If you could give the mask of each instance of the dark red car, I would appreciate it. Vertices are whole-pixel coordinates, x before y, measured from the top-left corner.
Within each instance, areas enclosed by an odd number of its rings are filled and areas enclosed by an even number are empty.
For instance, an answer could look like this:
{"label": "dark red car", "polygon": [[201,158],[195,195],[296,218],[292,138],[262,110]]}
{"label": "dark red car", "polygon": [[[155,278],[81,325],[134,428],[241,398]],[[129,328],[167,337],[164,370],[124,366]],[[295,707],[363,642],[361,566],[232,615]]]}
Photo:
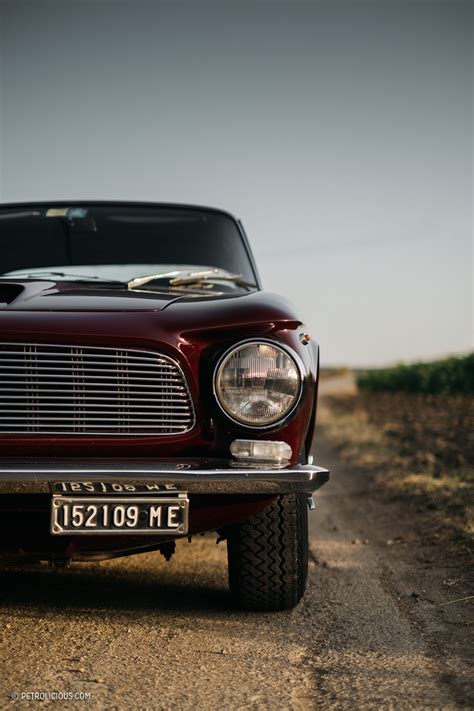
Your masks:
{"label": "dark red car", "polygon": [[227,541],[230,589],[237,602],[248,609],[283,609],[296,605],[305,588],[308,549],[307,508],[312,493],[328,479],[328,471],[312,464],[310,452],[315,422],[318,379],[318,348],[296,312],[283,298],[263,291],[242,224],[226,212],[209,208],[161,204],[114,202],[57,202],[0,205],[0,559],[4,562],[48,561],[61,566],[73,561],[96,560],[157,549],[168,558],[174,553],[176,539],[211,530]]}

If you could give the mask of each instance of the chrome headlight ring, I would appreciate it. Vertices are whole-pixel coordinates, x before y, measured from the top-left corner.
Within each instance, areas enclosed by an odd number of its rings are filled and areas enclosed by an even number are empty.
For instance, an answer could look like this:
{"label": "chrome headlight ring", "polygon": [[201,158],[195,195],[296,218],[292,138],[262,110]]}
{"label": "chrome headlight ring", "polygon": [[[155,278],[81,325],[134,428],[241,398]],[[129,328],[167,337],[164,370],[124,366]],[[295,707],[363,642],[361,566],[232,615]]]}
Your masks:
{"label": "chrome headlight ring", "polygon": [[251,429],[269,429],[282,424],[296,409],[302,396],[305,374],[304,366],[298,354],[287,346],[268,339],[247,339],[234,345],[226,351],[220,359],[214,371],[213,380],[214,395],[220,408],[229,419],[241,426]]}

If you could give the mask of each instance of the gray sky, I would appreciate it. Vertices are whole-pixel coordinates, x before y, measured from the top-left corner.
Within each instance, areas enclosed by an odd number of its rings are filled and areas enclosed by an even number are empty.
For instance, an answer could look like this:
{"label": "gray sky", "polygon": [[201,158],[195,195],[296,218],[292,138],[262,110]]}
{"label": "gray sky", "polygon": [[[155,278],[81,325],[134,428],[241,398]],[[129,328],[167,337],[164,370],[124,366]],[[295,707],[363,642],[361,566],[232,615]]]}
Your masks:
{"label": "gray sky", "polygon": [[415,0],[304,2],[143,2],[97,1],[29,2],[0,0],[0,195],[3,200],[84,199],[136,199],[198,203],[226,208],[243,219],[257,258],[265,288],[282,293],[296,303],[314,337],[320,342],[324,364],[368,365],[461,352],[473,348],[472,173],[473,26],[471,2]]}

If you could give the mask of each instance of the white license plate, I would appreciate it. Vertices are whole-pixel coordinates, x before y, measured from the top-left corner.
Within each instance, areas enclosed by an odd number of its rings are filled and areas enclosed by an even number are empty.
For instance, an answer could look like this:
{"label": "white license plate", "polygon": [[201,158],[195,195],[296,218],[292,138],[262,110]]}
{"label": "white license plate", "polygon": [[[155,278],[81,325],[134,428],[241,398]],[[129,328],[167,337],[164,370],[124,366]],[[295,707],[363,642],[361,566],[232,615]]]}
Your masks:
{"label": "white license plate", "polygon": [[53,496],[51,507],[51,534],[56,535],[131,535],[140,534],[171,535],[169,534],[182,535],[188,532],[189,502],[186,492],[170,497],[139,497],[131,496],[123,497],[111,496],[97,497],[79,496],[75,497],[63,496]]}

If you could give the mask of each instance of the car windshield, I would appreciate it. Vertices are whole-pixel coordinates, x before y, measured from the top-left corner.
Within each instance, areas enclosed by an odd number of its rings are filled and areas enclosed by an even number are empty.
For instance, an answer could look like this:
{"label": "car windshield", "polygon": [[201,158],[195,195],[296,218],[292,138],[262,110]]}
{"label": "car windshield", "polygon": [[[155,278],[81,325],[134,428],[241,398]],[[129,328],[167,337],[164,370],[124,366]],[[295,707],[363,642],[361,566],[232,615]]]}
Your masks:
{"label": "car windshield", "polygon": [[236,222],[228,214],[206,209],[133,205],[91,205],[84,203],[79,206],[43,205],[0,207],[0,276],[15,272],[25,278],[52,276],[59,279],[95,279],[127,282],[138,277],[177,271],[199,272],[213,268],[241,277],[242,281],[255,284],[256,278],[247,247]]}

